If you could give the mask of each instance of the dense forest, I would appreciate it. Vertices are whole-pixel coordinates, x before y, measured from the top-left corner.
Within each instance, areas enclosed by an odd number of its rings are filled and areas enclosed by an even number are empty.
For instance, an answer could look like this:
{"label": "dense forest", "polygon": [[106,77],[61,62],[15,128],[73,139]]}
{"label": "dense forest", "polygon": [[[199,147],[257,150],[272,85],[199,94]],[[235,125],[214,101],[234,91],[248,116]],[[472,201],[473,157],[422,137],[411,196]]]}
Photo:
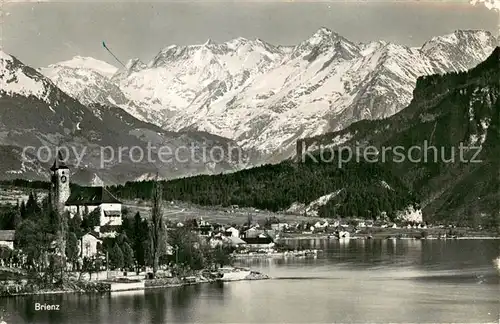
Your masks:
{"label": "dense forest", "polygon": [[355,147],[360,143],[381,149],[402,147],[407,157],[401,161],[390,149],[387,155],[385,166],[413,192],[418,194],[426,220],[431,221],[450,221],[474,225],[487,222],[491,219],[500,224],[500,48],[497,47],[488,59],[469,71],[420,77],[413,92],[413,99],[409,106],[394,115],[384,119],[359,121],[340,131],[316,136],[305,140],[306,144],[315,147],[336,142],[340,138],[349,138],[341,145]]}
{"label": "dense forest", "polygon": [[[345,165],[339,168],[336,158],[331,162],[317,162],[307,158],[304,162],[298,163],[287,161],[274,165],[267,165],[234,173],[221,175],[204,175],[168,181],[164,185],[164,199],[186,201],[202,205],[209,205],[251,207],[273,211],[280,211],[288,209],[295,202],[307,204],[325,195],[339,191],[341,192],[320,209],[320,217],[354,217],[375,218],[385,211],[390,218],[394,217],[396,211],[418,202],[418,198],[405,187],[401,181],[381,165],[362,161]],[[149,199],[153,182],[131,182],[110,188],[115,195],[123,199]]]}
{"label": "dense forest", "polygon": [[[319,210],[320,217],[352,217],[375,218],[385,211],[390,218],[395,217],[395,212],[418,202],[418,198],[405,187],[402,182],[382,165],[363,161],[345,164],[339,169],[336,157],[330,162],[317,162],[309,158],[299,163],[287,161],[274,165],[268,165],[223,175],[204,175],[167,181],[163,183],[163,199],[168,200],[179,200],[201,205],[253,207],[273,211],[282,211],[287,209],[295,202],[307,204],[325,195],[340,191],[340,193]],[[110,191],[119,199],[139,199],[150,200],[154,181],[143,181],[141,182],[128,182],[123,185],[109,187]],[[48,184],[41,182],[26,182],[22,180],[2,183],[23,187],[45,189]],[[329,157],[324,156],[324,160],[328,161]]]}

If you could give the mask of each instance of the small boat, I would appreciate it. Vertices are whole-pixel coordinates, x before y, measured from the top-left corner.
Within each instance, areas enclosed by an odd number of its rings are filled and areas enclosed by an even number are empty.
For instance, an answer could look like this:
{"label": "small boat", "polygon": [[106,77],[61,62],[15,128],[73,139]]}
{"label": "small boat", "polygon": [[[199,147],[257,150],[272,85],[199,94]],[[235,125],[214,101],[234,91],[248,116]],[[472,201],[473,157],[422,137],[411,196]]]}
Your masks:
{"label": "small boat", "polygon": [[338,239],[349,239],[350,237],[350,233],[347,231],[339,231],[337,235],[338,235]]}
{"label": "small boat", "polygon": [[250,270],[246,268],[234,268],[224,267],[220,269],[220,271],[223,275],[221,279],[221,281],[238,281],[243,280],[252,273],[251,272]]}
{"label": "small boat", "polygon": [[498,257],[497,258],[493,260],[493,262],[497,271],[500,273],[500,256]]}
{"label": "small boat", "polygon": [[183,278],[184,282],[189,283],[195,283],[196,281],[196,277],[192,276],[188,276],[190,277],[185,277]]}

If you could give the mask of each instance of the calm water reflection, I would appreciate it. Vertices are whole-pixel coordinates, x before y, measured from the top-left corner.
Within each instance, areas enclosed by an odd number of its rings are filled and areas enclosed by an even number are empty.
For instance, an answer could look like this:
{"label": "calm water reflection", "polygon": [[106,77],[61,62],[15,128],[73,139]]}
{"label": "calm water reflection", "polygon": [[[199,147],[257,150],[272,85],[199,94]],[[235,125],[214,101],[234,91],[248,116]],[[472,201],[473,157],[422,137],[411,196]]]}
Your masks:
{"label": "calm water reflection", "polygon": [[[400,240],[352,240],[348,241],[308,240],[291,242],[297,246],[323,249],[324,253],[313,259],[294,259],[254,260],[241,263],[271,275],[275,279],[266,281],[222,283],[136,292],[117,293],[101,295],[62,295],[13,298],[4,298],[0,304],[5,311],[4,316],[7,323],[121,323],[320,323],[343,322],[404,322],[408,323],[465,322],[473,323],[498,322],[500,306],[499,278],[492,265],[492,259],[500,255],[499,240],[422,241]],[[33,310],[36,302],[61,305],[61,311],[42,312]]]}

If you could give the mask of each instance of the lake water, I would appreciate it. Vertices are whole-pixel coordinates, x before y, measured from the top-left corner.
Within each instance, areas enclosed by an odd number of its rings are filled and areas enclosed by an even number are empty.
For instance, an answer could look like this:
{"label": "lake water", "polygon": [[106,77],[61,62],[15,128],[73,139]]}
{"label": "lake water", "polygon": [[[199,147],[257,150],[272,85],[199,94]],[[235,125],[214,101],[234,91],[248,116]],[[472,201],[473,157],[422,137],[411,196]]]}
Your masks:
{"label": "lake water", "polygon": [[[252,260],[240,263],[273,276],[272,280],[208,284],[193,286],[151,290],[144,292],[128,292],[99,295],[61,295],[9,298],[4,298],[0,303],[6,323],[70,323],[74,324],[127,323],[344,323],[352,322],[405,323],[499,323],[500,297],[499,276],[493,267],[492,260],[500,255],[500,240],[458,240],[436,241],[400,240],[353,240],[342,242],[331,240],[306,240],[292,243],[304,247],[310,247],[325,250],[317,258],[297,259]],[[35,311],[35,303],[60,304],[60,311]]]}

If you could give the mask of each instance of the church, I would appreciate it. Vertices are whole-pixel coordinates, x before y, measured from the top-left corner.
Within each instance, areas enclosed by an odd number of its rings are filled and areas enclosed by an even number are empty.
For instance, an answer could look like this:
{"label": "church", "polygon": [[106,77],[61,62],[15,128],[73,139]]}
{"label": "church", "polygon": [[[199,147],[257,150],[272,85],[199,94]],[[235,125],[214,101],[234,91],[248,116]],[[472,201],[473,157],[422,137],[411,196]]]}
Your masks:
{"label": "church", "polygon": [[95,227],[95,232],[98,232],[100,237],[115,236],[122,223],[122,203],[115,197],[104,187],[82,187],[78,186],[70,187],[70,171],[63,161],[62,156],[59,152],[51,169],[51,202],[55,210],[62,214],[68,211],[71,218],[78,214],[82,217],[87,214],[97,209],[99,210],[99,226]]}

